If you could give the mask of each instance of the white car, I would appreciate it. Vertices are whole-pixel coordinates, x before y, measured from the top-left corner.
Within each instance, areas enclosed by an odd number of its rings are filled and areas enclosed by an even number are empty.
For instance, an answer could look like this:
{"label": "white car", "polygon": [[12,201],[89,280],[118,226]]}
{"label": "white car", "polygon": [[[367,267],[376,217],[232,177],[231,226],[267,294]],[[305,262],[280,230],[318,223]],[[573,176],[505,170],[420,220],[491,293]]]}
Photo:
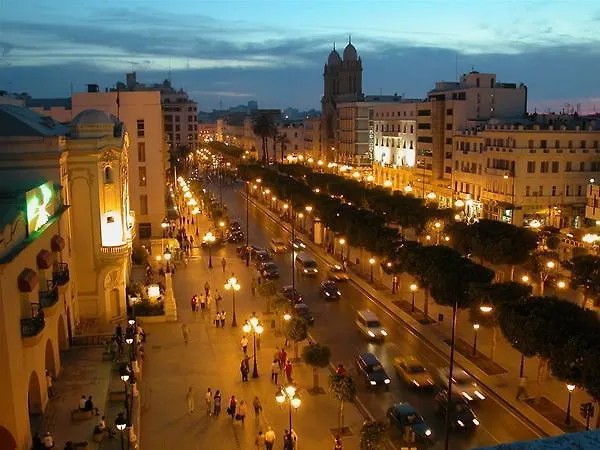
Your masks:
{"label": "white car", "polygon": [[[470,375],[461,369],[453,368],[453,384],[452,391],[458,393],[466,400],[470,402],[479,400],[483,400],[486,398],[481,388]],[[438,370],[438,375],[443,388],[448,388],[449,374],[449,367],[443,367]]]}
{"label": "white car", "polygon": [[282,253],[286,251],[287,251],[288,247],[286,243],[281,239],[277,238],[272,238],[270,244],[270,248],[273,253]]}

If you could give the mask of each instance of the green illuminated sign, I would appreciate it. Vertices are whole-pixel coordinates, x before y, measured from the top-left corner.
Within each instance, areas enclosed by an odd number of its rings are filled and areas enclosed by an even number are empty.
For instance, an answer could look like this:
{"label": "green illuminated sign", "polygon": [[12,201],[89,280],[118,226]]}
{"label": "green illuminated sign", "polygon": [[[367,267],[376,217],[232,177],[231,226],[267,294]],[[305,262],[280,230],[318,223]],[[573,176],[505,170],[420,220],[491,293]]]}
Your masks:
{"label": "green illuminated sign", "polygon": [[53,201],[54,193],[53,183],[50,181],[31,190],[26,193],[26,202],[28,229],[29,233],[36,231],[46,224],[55,211],[54,208],[55,206]]}

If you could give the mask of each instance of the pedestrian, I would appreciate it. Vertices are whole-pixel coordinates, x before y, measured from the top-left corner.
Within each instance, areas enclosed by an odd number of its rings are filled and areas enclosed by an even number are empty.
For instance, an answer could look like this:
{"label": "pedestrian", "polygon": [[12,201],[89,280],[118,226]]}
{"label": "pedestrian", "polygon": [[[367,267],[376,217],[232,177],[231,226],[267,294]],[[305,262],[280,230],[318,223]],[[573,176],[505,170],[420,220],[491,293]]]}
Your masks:
{"label": "pedestrian", "polygon": [[265,449],[268,450],[272,450],[275,442],[276,438],[275,432],[273,431],[272,427],[269,426],[267,431],[264,436],[265,442]]}
{"label": "pedestrian", "polygon": [[519,381],[518,388],[516,396],[516,400],[520,400],[521,395],[526,395],[526,393],[527,377],[523,376],[519,378]]}
{"label": "pedestrian", "polygon": [[255,412],[255,416],[256,424],[260,424],[260,415],[262,411],[262,405],[258,397],[259,396],[255,396],[253,402],[253,407]]}
{"label": "pedestrian", "polygon": [[251,288],[252,296],[254,297],[256,292],[257,284],[256,279],[254,278],[252,278],[251,284]]}
{"label": "pedestrian", "polygon": [[265,446],[265,435],[262,430],[259,430],[258,434],[255,440],[255,450],[262,450]]}
{"label": "pedestrian", "polygon": [[223,309],[223,311],[221,311],[221,327],[223,328],[225,327],[226,317],[226,313]]}
{"label": "pedestrian", "polygon": [[208,282],[209,281],[206,281],[204,287],[205,293],[207,297],[210,292],[210,286]]}
{"label": "pedestrian", "polygon": [[197,295],[193,295],[191,299],[191,306],[192,312],[196,312],[197,308],[198,299]]}
{"label": "pedestrian", "polygon": [[278,377],[281,369],[280,366],[278,359],[274,359],[271,366],[271,380],[275,383],[273,384],[278,384]]}
{"label": "pedestrian", "polygon": [[200,298],[200,308],[202,312],[204,312],[206,304],[206,296],[205,298],[204,296]]}
{"label": "pedestrian", "polygon": [[48,397],[51,398],[55,395],[55,392],[53,382],[53,378],[49,371],[47,369],[46,371],[46,375],[47,387]]}
{"label": "pedestrian", "polygon": [[291,434],[287,429],[284,431],[283,444],[283,450],[293,450],[293,443]]}
{"label": "pedestrian", "polygon": [[220,414],[221,406],[221,395],[220,390],[216,390],[216,391],[213,398],[213,405],[214,403],[213,414],[214,416],[218,416]]}
{"label": "pedestrian", "polygon": [[223,272],[227,271],[226,270],[226,265],[227,263],[225,257],[223,257],[221,261],[222,269]]}
{"label": "pedestrian", "polygon": [[209,387],[206,392],[205,397],[206,408],[207,408],[206,412],[208,416],[211,416],[212,412],[211,407],[211,405],[213,401],[213,396],[211,388]]}
{"label": "pedestrian", "polygon": [[190,386],[186,394],[186,399],[188,410],[188,414],[192,414],[193,413],[195,408],[194,401],[193,388]]}
{"label": "pedestrian", "polygon": [[236,414],[235,419],[241,421],[243,425],[245,422],[245,417],[247,413],[247,406],[245,401],[241,400],[239,405],[238,405]]}
{"label": "pedestrian", "polygon": [[182,328],[182,332],[184,343],[187,347],[188,343],[189,335],[189,330],[188,326],[184,323],[181,327]]}
{"label": "pedestrian", "polygon": [[257,277],[257,283],[259,287],[261,284],[262,279],[260,275]]}
{"label": "pedestrian", "polygon": [[240,365],[240,370],[243,382],[247,382],[248,380],[249,366],[248,358],[243,358]]}
{"label": "pedestrian", "polygon": [[339,364],[336,369],[336,375],[340,376],[344,376],[346,375],[346,371],[343,365],[344,364]]}
{"label": "pedestrian", "polygon": [[292,373],[293,369],[291,361],[288,360],[286,363],[285,368],[285,372],[287,379],[288,383],[292,383]]}
{"label": "pedestrian", "polygon": [[215,324],[216,328],[219,328],[221,321],[221,315],[219,311],[218,310],[215,316]]}
{"label": "pedestrian", "polygon": [[240,342],[242,349],[243,353],[246,354],[247,354],[248,340],[244,334]]}
{"label": "pedestrian", "polygon": [[336,435],[334,439],[334,450],[341,450],[343,449],[341,437],[338,435]]}
{"label": "pedestrian", "polygon": [[42,439],[42,443],[45,449],[54,448],[55,446],[54,439],[50,432],[48,431],[47,431]]}
{"label": "pedestrian", "polygon": [[227,409],[227,413],[233,420],[235,417],[237,405],[237,400],[236,400],[234,395],[232,395],[230,399],[228,408]]}
{"label": "pedestrian", "polygon": [[287,354],[284,348],[281,348],[279,355],[279,359],[278,357],[280,368],[283,369],[284,369],[287,361]]}
{"label": "pedestrian", "polygon": [[215,290],[215,306],[216,310],[219,310],[221,308],[222,298],[218,290]]}

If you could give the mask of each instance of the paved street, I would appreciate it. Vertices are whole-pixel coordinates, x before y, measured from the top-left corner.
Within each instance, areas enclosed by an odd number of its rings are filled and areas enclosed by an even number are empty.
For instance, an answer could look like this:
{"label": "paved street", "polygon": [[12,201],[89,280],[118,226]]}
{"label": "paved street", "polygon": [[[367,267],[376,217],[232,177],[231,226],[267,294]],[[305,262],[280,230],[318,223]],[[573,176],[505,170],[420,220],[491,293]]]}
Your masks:
{"label": "paved street", "polygon": [[[355,367],[354,359],[360,352],[371,351],[379,357],[389,374],[392,374],[392,386],[389,392],[371,392],[363,384],[359,389],[359,398],[374,416],[383,418],[388,405],[398,401],[410,401],[432,426],[436,437],[443,437],[443,418],[436,414],[432,394],[415,392],[405,387],[393,373],[392,361],[395,356],[417,354],[431,369],[447,364],[436,352],[410,332],[396,319],[383,310],[361,291],[351,284],[341,284],[342,301],[326,303],[318,296],[318,285],[322,275],[316,279],[297,278],[297,287],[314,312],[315,325],[311,332],[316,339],[332,347],[334,361],[343,363],[347,367]],[[482,424],[475,433],[458,434],[452,437],[452,449],[467,448],[536,438],[538,434],[492,398],[487,398],[483,404],[475,407]],[[367,307],[376,312],[387,329],[391,330],[390,337],[383,345],[370,343],[361,338],[354,325],[356,311]],[[271,237],[289,238],[286,231],[250,204],[250,243],[266,247]],[[233,217],[245,218],[245,200],[233,190],[226,190],[223,195]],[[281,284],[291,284],[291,270],[290,253],[274,257],[282,272]],[[441,448],[443,443],[439,440],[430,448]]]}
{"label": "paved street", "polygon": [[[220,450],[253,448],[255,438],[259,428],[265,431],[267,426],[272,426],[277,435],[276,448],[280,448],[284,429],[288,428],[288,408],[280,407],[275,400],[276,386],[270,382],[270,365],[275,348],[283,343],[283,339],[272,331],[269,316],[261,317],[265,305],[260,297],[252,298],[250,291],[251,277],[256,276],[252,265],[249,269],[235,254],[235,245],[229,245],[213,252],[213,270],[207,270],[207,253],[196,248],[187,268],[180,267],[174,277],[179,319],[178,323],[150,324],[145,328],[150,337],[147,354],[142,395],[142,449],[147,450],[159,450],[176,448]],[[300,449],[328,449],[333,447],[333,438],[330,429],[337,425],[337,403],[329,394],[311,395],[306,390],[312,386],[312,369],[302,364],[295,364],[294,373],[302,403],[299,409],[293,413],[293,427],[298,435]],[[258,357],[259,378],[242,384],[239,368],[242,355],[240,341],[242,334],[241,326],[254,310],[266,326]],[[207,279],[212,287],[212,293],[216,287],[223,297],[223,307],[227,312],[227,324],[225,329],[213,326],[214,302],[211,306],[211,313],[192,313],[189,300],[194,293],[200,294]],[[355,434],[344,438],[344,448],[358,448],[358,435],[363,418],[351,404],[345,407],[345,421]],[[222,390],[222,412],[219,418],[206,417],[203,398],[208,387]],[[245,425],[232,422],[225,412],[230,395],[248,403],[248,413]],[[236,295],[238,327],[232,329],[232,294],[223,290],[223,284],[232,271],[238,279],[242,289]],[[255,394],[259,397],[265,412],[258,427],[255,423],[252,403]],[[186,392],[190,386],[194,388],[196,413],[187,415]],[[188,324],[190,331],[189,346],[184,345],[181,328],[182,323]],[[327,370],[322,370],[320,378],[321,386],[327,385]],[[227,259],[227,272],[221,270],[221,256]],[[201,228],[207,226],[208,220],[202,217]],[[252,343],[250,338],[250,355]]]}

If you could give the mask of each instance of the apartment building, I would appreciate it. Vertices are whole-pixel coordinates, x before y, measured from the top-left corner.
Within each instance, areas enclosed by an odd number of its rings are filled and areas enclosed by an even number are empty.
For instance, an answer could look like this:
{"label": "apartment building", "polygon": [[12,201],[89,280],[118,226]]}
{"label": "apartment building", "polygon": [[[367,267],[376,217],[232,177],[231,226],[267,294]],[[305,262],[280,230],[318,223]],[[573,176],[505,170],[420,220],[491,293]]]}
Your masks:
{"label": "apartment building", "polygon": [[171,91],[161,92],[161,100],[164,117],[164,131],[167,137],[167,141],[171,149],[176,148],[187,148],[193,150],[198,149],[199,143],[197,115],[197,103],[188,98],[188,94],[182,90],[177,91],[173,90]]}
{"label": "apartment building", "polygon": [[303,152],[307,158],[311,157],[316,161],[324,159],[324,153],[322,147],[322,129],[321,131],[322,122],[320,117],[313,117],[303,119]]}
{"label": "apartment building", "polygon": [[557,121],[554,125],[534,123],[524,124],[489,124],[482,128],[457,133],[454,142],[452,184],[456,199],[462,207],[467,201],[479,211],[479,216],[509,222],[519,226],[528,224],[534,220],[541,224],[560,228],[581,226],[585,217],[586,198],[589,179],[598,179],[600,172],[600,129],[595,122],[585,122],[576,119],[568,121]]}

